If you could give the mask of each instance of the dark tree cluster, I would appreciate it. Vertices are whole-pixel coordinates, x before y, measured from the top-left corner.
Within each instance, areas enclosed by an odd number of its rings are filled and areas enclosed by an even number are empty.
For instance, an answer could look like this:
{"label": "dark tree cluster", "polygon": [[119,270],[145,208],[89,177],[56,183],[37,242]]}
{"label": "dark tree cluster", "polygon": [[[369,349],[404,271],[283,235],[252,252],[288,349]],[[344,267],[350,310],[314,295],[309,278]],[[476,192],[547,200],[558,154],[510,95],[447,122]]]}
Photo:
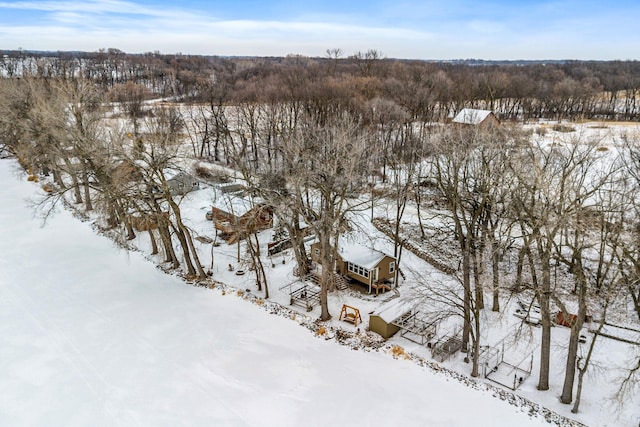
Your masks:
{"label": "dark tree cluster", "polygon": [[445,62],[385,59],[379,51],[371,50],[343,57],[341,49],[329,49],[325,58],[313,58],[296,55],[264,58],[201,56],[197,55],[148,53],[130,54],[111,48],[93,52],[44,52],[0,51],[0,77],[16,77],[30,75],[68,79],[82,77],[95,82],[106,91],[130,82],[144,86],[150,95],[205,100],[211,98],[211,86],[227,85],[228,93],[225,102],[235,103],[241,100],[284,101],[293,97],[312,97],[321,92],[333,98],[339,95],[357,108],[376,99],[382,99],[395,105],[414,120],[439,121],[466,107],[489,109],[495,111],[501,119],[589,119],[638,120],[640,112],[640,61],[600,61],[502,62],[452,61]]}

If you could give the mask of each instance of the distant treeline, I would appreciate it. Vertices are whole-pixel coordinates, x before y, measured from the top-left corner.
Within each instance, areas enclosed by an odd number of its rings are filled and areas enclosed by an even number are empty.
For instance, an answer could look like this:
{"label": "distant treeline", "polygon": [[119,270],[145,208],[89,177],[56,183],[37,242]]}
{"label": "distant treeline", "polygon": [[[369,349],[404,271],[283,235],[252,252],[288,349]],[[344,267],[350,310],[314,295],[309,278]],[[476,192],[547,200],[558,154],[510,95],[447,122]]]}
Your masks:
{"label": "distant treeline", "polygon": [[120,93],[123,85],[139,84],[147,97],[162,97],[185,101],[189,100],[228,105],[244,102],[294,102],[332,104],[357,112],[373,102],[383,104],[385,109],[401,111],[404,120],[428,122],[445,120],[460,109],[468,107],[494,110],[502,120],[547,118],[556,120],[574,119],[638,120],[640,116],[640,61],[484,61],[478,60],[428,61],[385,59],[378,51],[370,50],[343,57],[341,49],[329,49],[326,57],[314,58],[297,55],[282,57],[224,57],[158,53],[128,54],[116,49],[103,49],[96,52],[52,52],[0,51],[0,76],[7,78],[27,77],[73,79],[89,79],[108,92]]}

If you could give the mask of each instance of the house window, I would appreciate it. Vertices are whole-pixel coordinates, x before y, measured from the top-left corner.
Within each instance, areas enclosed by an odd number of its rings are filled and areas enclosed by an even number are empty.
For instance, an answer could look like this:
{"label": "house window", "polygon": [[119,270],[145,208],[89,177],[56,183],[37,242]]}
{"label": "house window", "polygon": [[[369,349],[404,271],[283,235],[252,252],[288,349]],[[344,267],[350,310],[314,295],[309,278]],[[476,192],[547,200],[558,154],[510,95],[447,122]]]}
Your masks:
{"label": "house window", "polygon": [[348,261],[347,266],[348,271],[359,275],[364,277],[367,278],[369,277],[369,271],[363,267],[349,262]]}
{"label": "house window", "polygon": [[395,261],[391,261],[393,262],[390,262],[389,267],[389,273],[394,273],[395,269]]}
{"label": "house window", "polygon": [[314,254],[318,257],[320,256],[320,250],[319,248],[315,248],[314,250]]}

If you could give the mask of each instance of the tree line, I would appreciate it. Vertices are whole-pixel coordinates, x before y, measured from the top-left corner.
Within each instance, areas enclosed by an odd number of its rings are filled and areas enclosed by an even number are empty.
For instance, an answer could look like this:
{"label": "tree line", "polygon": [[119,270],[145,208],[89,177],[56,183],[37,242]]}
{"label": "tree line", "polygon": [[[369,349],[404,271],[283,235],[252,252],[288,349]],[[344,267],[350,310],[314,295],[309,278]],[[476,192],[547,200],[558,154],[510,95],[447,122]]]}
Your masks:
{"label": "tree line", "polygon": [[47,52],[0,51],[0,77],[15,77],[32,75],[44,78],[72,79],[81,77],[97,83],[105,92],[130,82],[140,85],[146,96],[177,97],[181,99],[207,100],[211,86],[223,82],[231,89],[222,101],[234,104],[242,100],[261,102],[271,100],[285,101],[291,96],[301,97],[300,86],[306,87],[306,96],[315,97],[314,92],[338,92],[352,101],[354,108],[361,108],[364,104],[380,99],[395,105],[413,119],[427,122],[442,120],[464,107],[491,109],[502,119],[581,119],[638,120],[640,107],[640,61],[569,61],[509,63],[479,63],[472,61],[419,61],[388,59],[374,49],[346,56],[339,48],[329,49],[324,57],[313,58],[295,55],[279,58],[233,58],[151,52],[140,54],[128,54],[117,49],[110,48],[92,52]]}

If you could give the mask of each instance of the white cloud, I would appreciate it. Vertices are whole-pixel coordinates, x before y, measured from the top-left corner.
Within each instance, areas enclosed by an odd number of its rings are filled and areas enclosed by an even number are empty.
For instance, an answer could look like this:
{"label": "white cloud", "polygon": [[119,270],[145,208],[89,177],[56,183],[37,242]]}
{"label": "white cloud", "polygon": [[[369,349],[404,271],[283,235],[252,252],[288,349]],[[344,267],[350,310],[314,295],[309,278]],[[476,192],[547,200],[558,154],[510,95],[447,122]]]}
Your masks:
{"label": "white cloud", "polygon": [[29,1],[7,2],[0,2],[0,8],[8,9],[27,10],[58,13],[62,12],[94,14],[111,14],[134,15],[142,15],[150,17],[181,19],[197,18],[201,16],[193,12],[186,12],[180,9],[166,8],[165,6],[156,8],[148,7],[132,2],[116,0],[99,0],[77,1],[70,0],[68,1]]}

